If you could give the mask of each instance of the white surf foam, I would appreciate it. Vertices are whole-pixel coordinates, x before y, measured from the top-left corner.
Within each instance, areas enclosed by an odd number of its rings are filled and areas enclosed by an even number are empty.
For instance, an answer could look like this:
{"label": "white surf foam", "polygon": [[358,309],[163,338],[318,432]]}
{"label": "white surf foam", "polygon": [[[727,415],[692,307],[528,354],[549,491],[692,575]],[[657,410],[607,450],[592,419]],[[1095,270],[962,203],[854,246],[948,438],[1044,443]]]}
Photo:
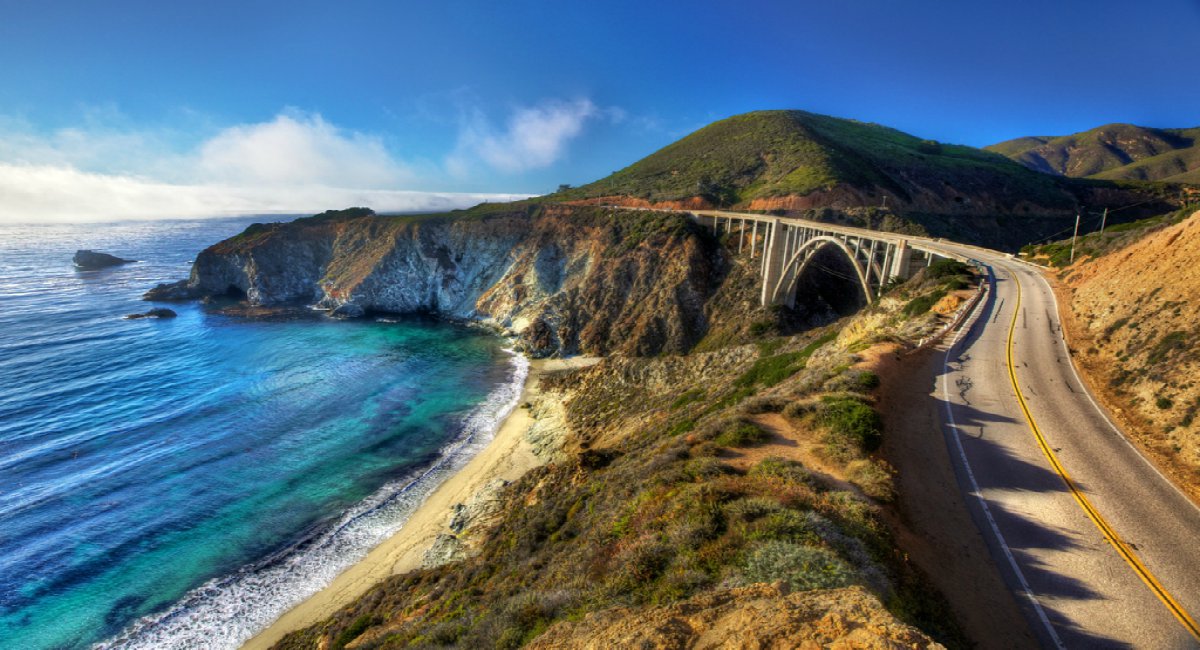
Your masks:
{"label": "white surf foam", "polygon": [[510,381],[493,391],[486,401],[468,415],[461,434],[442,449],[434,465],[386,485],[350,510],[329,530],[284,552],[192,590],[168,610],[136,621],[120,634],[92,647],[96,649],[234,649],[267,627],[287,611],[331,583],[335,577],[367,555],[369,551],[399,530],[426,496],[488,444],[503,421],[517,405],[529,368],[529,360],[511,350],[513,371]]}

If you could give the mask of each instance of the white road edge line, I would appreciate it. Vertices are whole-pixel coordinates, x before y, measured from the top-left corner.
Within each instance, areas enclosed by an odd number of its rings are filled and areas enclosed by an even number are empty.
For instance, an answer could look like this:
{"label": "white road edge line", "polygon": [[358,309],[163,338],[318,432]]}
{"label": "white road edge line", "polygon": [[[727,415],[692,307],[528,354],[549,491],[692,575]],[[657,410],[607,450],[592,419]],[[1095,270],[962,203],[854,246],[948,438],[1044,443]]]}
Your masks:
{"label": "white road edge line", "polygon": [[[1005,540],[982,494],[961,442],[959,431],[953,416],[947,375],[950,370],[949,361],[951,353],[961,340],[964,334],[971,329],[985,301],[980,301],[946,350],[943,361],[942,387],[947,416],[961,462],[971,485],[972,493],[976,498],[995,537],[1026,596],[1056,647],[1062,650],[1066,648],[1036,597]],[[995,291],[994,274],[989,267],[989,283]]]}
{"label": "white road edge line", "polygon": [[[1047,287],[1059,321],[1059,340],[1062,344],[1074,377],[1077,383],[1094,408],[1102,417],[1114,433],[1149,467],[1187,503],[1200,513],[1200,506],[1184,493],[1180,487],[1160,470],[1124,433],[1112,420],[1105,409],[1096,401],[1089,386],[1081,378],[1077,370],[1074,355],[1071,354],[1070,347],[1065,337],[1065,330],[1062,326],[1063,317],[1057,299],[1056,293],[1042,274],[1036,271],[1032,274]],[[1015,269],[1008,268],[1010,272],[1015,274]]]}

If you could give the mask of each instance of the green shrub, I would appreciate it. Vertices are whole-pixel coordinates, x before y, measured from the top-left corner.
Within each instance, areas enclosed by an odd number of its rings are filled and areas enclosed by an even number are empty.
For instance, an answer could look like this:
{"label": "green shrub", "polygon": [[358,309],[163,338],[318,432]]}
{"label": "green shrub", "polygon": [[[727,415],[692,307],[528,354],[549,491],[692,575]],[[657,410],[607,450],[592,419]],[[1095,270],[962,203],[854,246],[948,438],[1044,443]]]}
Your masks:
{"label": "green shrub", "polygon": [[793,420],[799,419],[811,413],[815,410],[815,402],[804,400],[798,400],[792,402],[785,406],[782,413],[787,418]]}
{"label": "green shrub", "polygon": [[340,632],[330,645],[333,650],[340,650],[363,634],[368,628],[383,623],[382,619],[368,614],[364,614],[359,616],[347,627]]}
{"label": "green shrub", "polygon": [[870,391],[879,387],[881,383],[879,376],[875,373],[871,371],[861,371],[857,377],[857,382],[860,389],[866,391]]}
{"label": "green shrub", "polygon": [[685,464],[684,469],[685,474],[693,480],[713,478],[722,475],[728,470],[719,460],[713,457],[705,456],[691,459]]}
{"label": "green shrub", "polygon": [[895,490],[892,473],[889,467],[881,461],[867,460],[860,460],[849,463],[845,472],[849,481],[860,488],[868,496],[881,502],[889,502],[895,498]]}
{"label": "green shrub", "polygon": [[745,567],[746,578],[752,582],[768,582],[783,581],[795,590],[832,589],[854,584],[857,577],[853,569],[831,552],[825,549],[781,541],[772,540],[761,543],[748,555]]}
{"label": "green shrub", "polygon": [[702,399],[706,394],[705,390],[697,388],[688,390],[678,396],[672,403],[670,409],[676,410],[691,403]]}
{"label": "green shrub", "polygon": [[970,266],[957,260],[948,258],[944,258],[933,261],[925,270],[925,277],[932,279],[938,279],[956,276],[961,276],[969,274],[971,270]]}
{"label": "green shrub", "polygon": [[813,480],[810,472],[799,462],[776,456],[772,456],[764,459],[750,469],[748,475],[752,477],[766,477],[782,480],[786,482],[811,484]]}
{"label": "green shrub", "polygon": [[823,398],[818,413],[818,422],[826,428],[827,432],[823,439],[829,452],[833,458],[844,461],[877,449],[882,440],[882,423],[880,417],[871,406],[856,398],[827,396]]}
{"label": "green shrub", "polygon": [[762,320],[751,323],[749,330],[751,335],[754,337],[761,337],[773,333],[776,328],[775,322],[770,320]]}
{"label": "green shrub", "polygon": [[831,523],[819,514],[807,510],[781,509],[767,514],[755,523],[747,533],[748,538],[759,540],[770,540],[800,543],[810,545],[818,545],[839,534]]}
{"label": "green shrub", "polygon": [[946,290],[951,291],[962,290],[971,287],[971,281],[965,276],[953,276],[943,281],[942,285]]}
{"label": "green shrub", "polygon": [[629,592],[638,590],[657,578],[668,566],[673,555],[672,550],[665,544],[650,536],[638,540],[621,551],[616,558],[616,570],[607,576],[607,582],[610,589],[617,592]]}
{"label": "green shrub", "polygon": [[759,385],[769,387],[778,384],[803,368],[807,357],[798,352],[792,352],[760,358],[744,373],[733,382],[735,386],[744,388]]}
{"label": "green shrub", "polygon": [[831,331],[824,334],[809,344],[801,350],[801,354],[806,357],[809,357],[826,344],[836,339],[839,333],[838,331]]}
{"label": "green shrub", "polygon": [[731,519],[751,522],[770,514],[782,511],[784,508],[776,499],[767,497],[747,497],[727,503],[723,507],[725,513]]}
{"label": "green shrub", "polygon": [[947,294],[946,289],[938,289],[932,293],[914,298],[906,304],[901,312],[907,317],[915,317],[926,313],[939,301]]}
{"label": "green shrub", "polygon": [[1173,331],[1163,336],[1150,353],[1147,360],[1151,364],[1156,364],[1166,359],[1172,351],[1185,349],[1187,342],[1187,334],[1182,331]]}
{"label": "green shrub", "polygon": [[1173,401],[1165,396],[1161,396],[1156,399],[1155,405],[1158,409],[1163,410],[1170,410],[1173,406]]}
{"label": "green shrub", "polygon": [[824,383],[824,390],[828,392],[852,392],[867,393],[879,387],[881,382],[879,377],[875,372],[864,370],[855,370],[851,371],[842,371]]}
{"label": "green shrub", "polygon": [[737,419],[721,432],[714,440],[716,444],[726,447],[742,447],[762,443],[767,437],[766,432],[752,422]]}
{"label": "green shrub", "polygon": [[1115,332],[1126,325],[1131,320],[1127,317],[1122,317],[1105,328],[1103,335],[1106,339],[1110,338]]}
{"label": "green shrub", "polygon": [[739,410],[743,413],[750,414],[777,413],[782,411],[787,404],[787,400],[780,396],[757,396],[746,400],[739,405]]}
{"label": "green shrub", "polygon": [[688,419],[680,421],[674,424],[666,430],[666,434],[670,436],[675,436],[692,431],[695,428],[696,424],[695,420]]}

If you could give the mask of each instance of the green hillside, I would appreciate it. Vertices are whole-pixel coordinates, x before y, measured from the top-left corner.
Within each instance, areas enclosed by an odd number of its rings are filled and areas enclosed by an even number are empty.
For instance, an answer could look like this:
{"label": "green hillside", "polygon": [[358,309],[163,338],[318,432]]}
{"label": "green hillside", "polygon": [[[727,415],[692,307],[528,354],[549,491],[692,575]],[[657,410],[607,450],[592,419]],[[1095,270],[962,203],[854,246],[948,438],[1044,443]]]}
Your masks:
{"label": "green hillside", "polygon": [[1018,156],[1023,153],[1044,144],[1054,138],[1051,136],[1026,136],[985,147],[986,150],[992,151],[1012,158]]}
{"label": "green hillside", "polygon": [[1200,168],[1200,128],[1182,129],[1156,129],[1127,124],[1110,124],[1072,135],[1052,137],[1024,137],[985,147],[991,151],[1002,154],[1034,170],[1077,178],[1180,182],[1197,182]]}
{"label": "green hillside", "polygon": [[835,192],[861,200],[861,205],[878,205],[885,195],[901,203],[919,201],[923,210],[952,211],[976,204],[1011,208],[1022,202],[1055,211],[1071,206],[1073,198],[1060,180],[1032,172],[998,154],[969,147],[924,140],[884,126],[796,111],[762,111],[735,116],[712,124],[599,181],[554,195],[556,201],[618,196],[658,202],[699,198],[714,206],[745,206],[755,199]]}

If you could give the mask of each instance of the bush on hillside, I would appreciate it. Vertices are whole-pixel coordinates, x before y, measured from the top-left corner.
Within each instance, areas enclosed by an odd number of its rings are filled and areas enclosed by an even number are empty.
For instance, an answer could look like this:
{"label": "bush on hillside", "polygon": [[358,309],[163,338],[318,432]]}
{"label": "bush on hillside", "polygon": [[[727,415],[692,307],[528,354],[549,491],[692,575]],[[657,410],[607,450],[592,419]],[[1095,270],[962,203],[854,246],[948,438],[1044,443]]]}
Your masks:
{"label": "bush on hillside", "polygon": [[889,502],[895,498],[895,490],[891,468],[881,461],[865,459],[851,462],[847,467],[846,472],[849,481],[860,488],[868,496],[881,502]]}
{"label": "bush on hillside", "polygon": [[913,317],[922,315],[926,313],[939,301],[947,294],[946,289],[939,289],[932,293],[915,298],[908,302],[901,312],[907,317]]}
{"label": "bush on hillside", "polygon": [[865,452],[873,451],[878,448],[882,440],[882,422],[880,417],[871,406],[856,398],[827,396],[823,398],[817,414],[818,422],[826,428],[826,433],[822,438],[828,454],[834,459],[845,462],[861,456]]}
{"label": "bush on hillside", "polygon": [[726,447],[743,447],[760,443],[767,439],[767,433],[751,421],[744,420],[734,420],[713,440],[716,444]]}
{"label": "bush on hillside", "polygon": [[853,569],[831,552],[825,549],[788,542],[773,540],[764,542],[751,551],[746,561],[745,576],[749,582],[768,582],[783,581],[795,590],[830,589],[854,585],[857,577]]}

